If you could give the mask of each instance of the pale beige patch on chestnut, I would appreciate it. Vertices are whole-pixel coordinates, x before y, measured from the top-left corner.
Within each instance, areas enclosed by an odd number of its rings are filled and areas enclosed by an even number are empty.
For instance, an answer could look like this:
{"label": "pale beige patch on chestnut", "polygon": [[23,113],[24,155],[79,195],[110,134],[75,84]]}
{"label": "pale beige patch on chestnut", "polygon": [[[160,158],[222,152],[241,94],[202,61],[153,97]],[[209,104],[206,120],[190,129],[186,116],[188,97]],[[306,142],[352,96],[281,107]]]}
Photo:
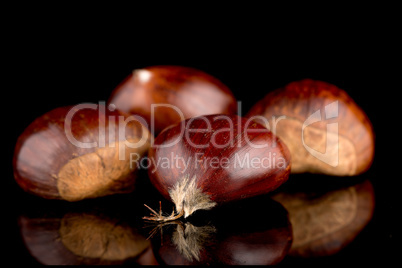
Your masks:
{"label": "pale beige patch on chestnut", "polygon": [[[355,147],[351,140],[339,134],[328,132],[324,130],[309,126],[304,129],[303,138],[305,144],[316,151],[327,154],[329,159],[331,159],[331,163],[335,163],[335,158],[338,158],[338,162],[336,166],[332,166],[312,155],[305,147],[302,140],[302,129],[303,123],[296,119],[288,117],[286,119],[279,121],[275,134],[281,138],[287,146],[291,153],[292,161],[291,173],[302,173],[307,172],[316,173],[320,173],[338,176],[349,176],[356,175],[357,171],[357,155]],[[336,139],[335,135],[338,135],[338,143],[327,146],[327,139],[331,141]]]}
{"label": "pale beige patch on chestnut", "polygon": [[[131,148],[123,141],[112,144],[103,148],[98,148],[95,152],[83,155],[72,159],[63,166],[58,173],[57,188],[62,199],[69,201],[76,201],[88,198],[94,198],[115,193],[123,193],[132,191],[134,182],[134,177],[129,175],[138,166],[134,164],[130,168],[130,154],[134,153],[142,156],[148,149],[150,145],[147,141],[143,146],[136,148]],[[132,138],[127,141],[133,144],[140,140],[139,139]],[[118,156],[121,151],[124,151],[124,158]],[[119,150],[119,146],[124,146],[124,150]]]}
{"label": "pale beige patch on chestnut", "polygon": [[117,261],[138,256],[143,251],[150,246],[150,242],[143,237],[128,226],[118,224],[116,220],[103,219],[95,215],[87,214],[70,213],[63,217],[59,231],[61,241],[67,249],[76,255],[88,258],[99,258],[104,260]]}

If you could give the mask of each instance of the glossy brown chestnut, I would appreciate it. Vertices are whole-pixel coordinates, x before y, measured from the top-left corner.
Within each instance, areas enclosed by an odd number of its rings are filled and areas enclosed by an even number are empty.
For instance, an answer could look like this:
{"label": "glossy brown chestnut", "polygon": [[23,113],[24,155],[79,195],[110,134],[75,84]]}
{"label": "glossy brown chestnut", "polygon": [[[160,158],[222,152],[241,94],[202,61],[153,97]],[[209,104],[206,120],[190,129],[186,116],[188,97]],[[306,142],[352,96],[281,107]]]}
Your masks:
{"label": "glossy brown chestnut", "polygon": [[364,112],[351,98],[346,92],[328,83],[306,79],[301,81],[293,82],[280,89],[274,91],[268,94],[251,109],[247,115],[248,117],[263,116],[256,121],[264,124],[285,142],[292,154],[292,173],[301,173],[305,172],[318,173],[340,176],[351,176],[365,172],[371,165],[374,154],[374,135],[372,125]]}
{"label": "glossy brown chestnut", "polygon": [[[169,125],[179,122],[184,119],[208,114],[235,114],[237,110],[237,105],[236,100],[229,88],[217,79],[206,73],[196,69],[178,66],[154,66],[136,70],[114,89],[109,100],[109,104],[114,104],[118,109],[126,113],[139,115],[145,119],[155,135]],[[151,105],[159,105],[154,107],[154,113]],[[154,126],[152,127],[152,120],[154,120]]]}
{"label": "glossy brown chestnut", "polygon": [[197,210],[202,209],[210,209],[216,205],[267,193],[275,189],[287,180],[290,172],[290,154],[285,144],[260,124],[235,115],[208,115],[185,120],[166,129],[158,135],[149,151],[150,166],[148,172],[152,183],[164,197],[173,201],[178,215],[173,214],[169,217],[164,217],[153,211],[154,217],[145,217],[152,220],[171,220],[183,215],[187,217]]}
{"label": "glossy brown chestnut", "polygon": [[[292,230],[286,210],[282,206],[265,195],[245,200],[221,207],[213,212],[198,217],[185,222],[170,222],[162,224],[159,228],[163,228],[162,242],[157,232],[152,239],[152,245],[156,258],[161,264],[174,265],[274,265],[280,263],[288,253],[292,242]],[[269,220],[261,220],[255,215],[268,215]]]}
{"label": "glossy brown chestnut", "polygon": [[85,106],[62,107],[53,110],[38,118],[26,128],[17,141],[13,162],[15,179],[25,191],[49,199],[61,199],[69,201],[75,201],[112,194],[132,191],[136,175],[134,171],[137,166],[130,163],[131,159],[137,160],[146,152],[150,145],[151,135],[147,128],[133,117],[129,118],[116,111],[110,111],[102,105],[89,104]]}
{"label": "glossy brown chestnut", "polygon": [[372,185],[369,180],[365,182],[324,192],[284,192],[276,194],[272,198],[282,204],[288,210],[290,220],[292,225],[294,240],[289,254],[293,256],[307,258],[333,255],[347,246],[359,234],[372,218],[374,207],[374,194]]}

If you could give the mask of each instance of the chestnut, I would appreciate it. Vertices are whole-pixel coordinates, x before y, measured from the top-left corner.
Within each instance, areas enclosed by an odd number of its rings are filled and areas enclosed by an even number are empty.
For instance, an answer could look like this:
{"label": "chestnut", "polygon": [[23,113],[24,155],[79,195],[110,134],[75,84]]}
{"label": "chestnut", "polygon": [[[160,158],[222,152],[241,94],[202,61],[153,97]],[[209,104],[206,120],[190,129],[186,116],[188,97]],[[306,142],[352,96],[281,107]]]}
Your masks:
{"label": "chestnut", "polygon": [[306,79],[290,83],[283,88],[278,89],[269,93],[261,100],[252,107],[247,116],[253,118],[270,129],[285,142],[291,152],[292,160],[292,173],[302,173],[306,172],[317,173],[339,176],[351,176],[363,173],[369,168],[373,160],[374,152],[374,132],[370,121],[364,112],[344,90],[325,82]]}
{"label": "chestnut", "polygon": [[350,244],[364,228],[372,218],[375,204],[373,187],[370,181],[367,180],[354,185],[338,187],[334,187],[330,190],[310,191],[303,191],[302,187],[295,191],[288,191],[275,194],[272,198],[280,203],[287,209],[292,226],[293,232],[293,242],[289,254],[294,257],[301,257],[305,258],[329,256],[337,253]]}
{"label": "chestnut", "polygon": [[134,185],[137,165],[131,163],[146,153],[150,145],[151,134],[138,118],[130,117],[119,112],[106,109],[105,105],[87,104],[57,108],[41,116],[32,122],[19,137],[16,144],[13,162],[15,181],[27,192],[49,199],[61,199],[69,201],[77,201],[87,198],[93,198],[118,193],[132,192]]}
{"label": "chestnut", "polygon": [[[163,229],[160,233],[162,238],[157,231],[152,238],[152,247],[159,263],[170,265],[274,265],[280,263],[285,257],[290,249],[292,241],[292,231],[287,212],[282,205],[274,201],[269,196],[265,195],[236,202],[222,206],[214,211],[205,212],[204,215],[194,215],[191,220],[183,222],[179,221],[163,223],[155,230]],[[259,215],[269,215],[269,220],[261,220],[254,216]]]}
{"label": "chestnut", "polygon": [[108,102],[110,104],[114,104],[119,110],[129,114],[135,114],[144,118],[155,135],[156,135],[166,127],[185,119],[207,114],[235,114],[237,110],[237,105],[235,97],[227,86],[214,77],[200,70],[192,68],[180,66],[153,66],[135,70],[118,85],[112,92]]}
{"label": "chestnut", "polygon": [[290,154],[285,144],[262,125],[236,115],[226,115],[218,114],[191,118],[170,126],[160,133],[156,138],[148,153],[149,161],[148,173],[153,186],[167,199],[173,201],[177,212],[167,217],[151,209],[153,217],[143,217],[148,220],[164,221],[177,219],[182,216],[187,217],[197,210],[203,209],[208,210],[216,205],[247,198],[271,192],[287,180],[290,172]]}

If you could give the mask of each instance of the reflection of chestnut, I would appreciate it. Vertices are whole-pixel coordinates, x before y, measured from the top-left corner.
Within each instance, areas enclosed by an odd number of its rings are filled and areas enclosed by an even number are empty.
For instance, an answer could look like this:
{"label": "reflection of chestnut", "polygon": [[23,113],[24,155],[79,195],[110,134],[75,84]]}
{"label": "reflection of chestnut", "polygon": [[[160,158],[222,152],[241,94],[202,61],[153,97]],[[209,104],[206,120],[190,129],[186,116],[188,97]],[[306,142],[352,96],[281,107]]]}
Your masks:
{"label": "reflection of chestnut", "polygon": [[159,265],[159,264],[156,259],[153,252],[152,247],[150,246],[137,258],[135,263],[141,265]]}
{"label": "reflection of chestnut", "polygon": [[127,192],[133,189],[135,176],[134,169],[136,165],[130,165],[130,155],[135,154],[135,161],[146,152],[150,143],[151,136],[148,130],[134,118],[128,118],[117,112],[107,110],[103,105],[85,104],[84,106],[64,107],[55,109],[38,118],[30,125],[25,130],[18,139],[16,146],[13,164],[15,178],[19,185],[26,191],[45,198],[75,201],[87,198],[92,198],[122,192]]}
{"label": "reflection of chestnut", "polygon": [[[113,91],[109,101],[110,104],[114,104],[118,109],[126,113],[140,115],[151,125],[153,118],[155,135],[168,126],[187,118],[209,114],[232,114],[236,113],[237,107],[236,100],[232,93],[225,85],[215,78],[199,70],[185,67],[175,66],[153,66],[146,68],[135,70]],[[151,105],[154,105],[154,115]]]}
{"label": "reflection of chestnut", "polygon": [[149,241],[134,228],[126,222],[122,222],[119,218],[109,217],[102,214],[94,213],[67,213],[62,218],[58,217],[51,217],[33,218],[22,215],[19,219],[19,223],[23,240],[29,252],[41,263],[47,265],[111,264],[122,264],[141,255],[150,245]]}
{"label": "reflection of chestnut", "polygon": [[194,264],[199,265],[213,264],[232,265],[246,264],[251,265],[271,265],[279,263],[286,255],[291,246],[292,238],[292,233],[286,210],[278,203],[266,196],[259,197],[240,201],[209,212],[201,212],[195,215],[186,222],[173,222],[163,223],[160,227],[163,231],[162,239],[155,233],[152,243],[156,257],[160,263],[182,265]]}
{"label": "reflection of chestnut", "polygon": [[263,116],[255,120],[265,125],[283,140],[290,150],[292,159],[292,173],[310,172],[341,176],[359,174],[367,170],[372,163],[374,151],[374,135],[371,123],[361,108],[342,90],[333,85],[323,82],[308,79],[291,83],[282,88],[269,93],[250,110],[247,116]]}
{"label": "reflection of chestnut", "polygon": [[368,180],[360,184],[322,193],[284,192],[276,194],[273,199],[281,203],[288,210],[290,220],[292,224],[294,240],[289,254],[293,256],[306,257],[325,256],[334,254],[338,252],[351,242],[367,224],[372,218],[374,206],[374,195],[372,185]]}

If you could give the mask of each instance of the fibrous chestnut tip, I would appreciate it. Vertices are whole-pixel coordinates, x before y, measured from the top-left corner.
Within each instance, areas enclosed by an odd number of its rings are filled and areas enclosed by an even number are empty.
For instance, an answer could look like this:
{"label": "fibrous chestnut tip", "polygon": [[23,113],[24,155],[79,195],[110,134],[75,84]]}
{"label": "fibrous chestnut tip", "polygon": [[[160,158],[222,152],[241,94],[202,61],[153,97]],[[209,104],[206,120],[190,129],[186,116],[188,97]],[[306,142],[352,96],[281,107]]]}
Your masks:
{"label": "fibrous chestnut tip", "polygon": [[151,221],[165,222],[169,221],[173,221],[180,218],[184,215],[184,211],[182,209],[179,213],[175,213],[175,210],[172,211],[171,215],[162,215],[162,208],[161,201],[159,201],[160,208],[158,213],[147,205],[145,203],[144,206],[148,208],[151,212],[151,217],[143,217],[143,219]]}
{"label": "fibrous chestnut tip", "polygon": [[196,175],[190,180],[189,176],[187,175],[180,180],[169,190],[169,194],[176,208],[176,212],[173,210],[172,214],[164,216],[162,210],[160,201],[160,208],[159,212],[154,211],[153,209],[148,206],[144,204],[151,212],[151,217],[142,217],[146,220],[163,222],[175,220],[182,217],[186,218],[196,211],[201,209],[208,210],[216,206],[216,202],[212,201],[209,195],[203,192],[196,184]]}

